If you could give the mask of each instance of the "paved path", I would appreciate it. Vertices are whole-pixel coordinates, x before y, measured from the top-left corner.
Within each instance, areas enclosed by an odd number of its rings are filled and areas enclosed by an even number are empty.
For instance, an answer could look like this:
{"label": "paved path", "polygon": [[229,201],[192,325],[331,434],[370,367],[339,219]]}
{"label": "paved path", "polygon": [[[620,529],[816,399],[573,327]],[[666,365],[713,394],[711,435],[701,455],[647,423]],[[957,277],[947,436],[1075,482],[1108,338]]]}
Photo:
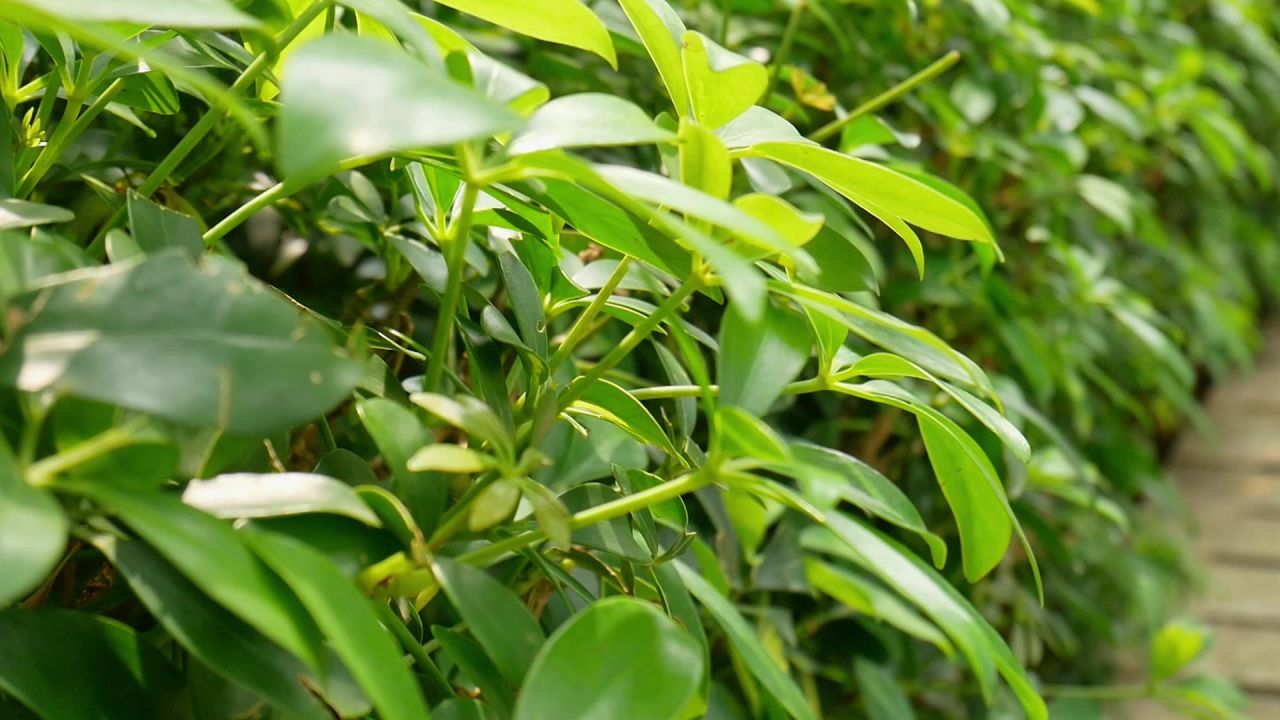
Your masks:
{"label": "paved path", "polygon": [[1172,457],[1170,469],[1197,524],[1193,545],[1205,564],[1204,593],[1192,608],[1192,613],[1213,628],[1216,642],[1201,666],[1231,678],[1254,699],[1251,716],[1260,720],[1280,720],[1280,324],[1267,330],[1265,349],[1254,371],[1220,386],[1211,393],[1206,406],[1216,431],[1210,438],[1190,433],[1181,440]]}

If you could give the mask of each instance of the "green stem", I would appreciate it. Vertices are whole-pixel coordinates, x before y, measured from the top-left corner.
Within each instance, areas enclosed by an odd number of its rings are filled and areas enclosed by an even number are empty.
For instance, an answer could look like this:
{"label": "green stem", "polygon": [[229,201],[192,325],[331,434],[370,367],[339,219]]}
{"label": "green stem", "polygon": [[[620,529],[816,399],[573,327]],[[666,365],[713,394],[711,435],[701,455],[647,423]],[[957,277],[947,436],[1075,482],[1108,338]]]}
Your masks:
{"label": "green stem", "polygon": [[631,256],[623,256],[603,287],[599,289],[596,296],[575,320],[567,332],[563,341],[549,360],[550,373],[554,374],[555,370],[569,357],[575,347],[588,335],[592,328],[591,323],[607,304],[612,295],[626,275],[631,261]]}
{"label": "green stem", "polygon": [[[639,492],[588,509],[575,514],[570,519],[570,528],[578,529],[633,513],[692,492],[706,485],[708,481],[702,473],[690,473]],[[546,539],[545,533],[540,530],[531,530],[494,543],[485,547],[459,555],[457,561],[486,568],[506,555]]]}
{"label": "green stem", "polygon": [[[222,105],[215,105],[210,108],[170,151],[135,190],[144,197],[148,197],[159,188],[227,113],[227,108]],[[277,51],[290,43],[322,12],[330,5],[331,0],[316,0],[299,14],[291,24],[286,27],[276,39]],[[227,97],[233,97],[245,91],[274,63],[276,55],[261,54],[257,56],[232,84],[227,92]],[[102,248],[106,233],[123,218],[126,209],[122,205],[101,229],[89,248],[91,255]]]}
{"label": "green stem", "polygon": [[427,690],[431,700],[438,702],[454,696],[453,688],[432,660],[424,646],[417,640],[387,603],[375,598],[372,602],[381,621],[395,636],[404,650],[410,655],[424,675],[428,686]]}
{"label": "green stem", "polygon": [[789,55],[799,28],[800,22],[807,4],[805,0],[796,0],[790,14],[781,39],[777,52],[772,60],[768,82],[764,93],[762,102],[767,104],[779,77],[783,64]]}
{"label": "green stem", "polygon": [[27,483],[39,487],[49,485],[57,475],[67,470],[90,461],[115,449],[131,444],[135,440],[137,431],[145,425],[146,420],[138,418],[123,425],[112,428],[54,455],[45,458],[30,465],[27,470]]}
{"label": "green stem", "polygon": [[958,51],[952,50],[925,68],[910,77],[855,108],[845,116],[832,121],[812,133],[809,138],[817,142],[822,142],[841,131],[844,127],[859,117],[877,110],[941,74],[958,62],[960,55]]}
{"label": "green stem", "polygon": [[63,118],[50,141],[42,151],[33,165],[24,176],[18,191],[18,196],[25,197],[30,194],[64,151],[66,146],[81,134],[97,116],[123,88],[125,83],[123,78],[118,78],[105,88],[83,113],[77,114],[68,107],[68,115]]}
{"label": "green stem", "polygon": [[470,233],[473,214],[480,187],[471,182],[466,182],[461,203],[460,213],[449,233],[446,261],[448,276],[445,291],[439,308],[427,370],[424,378],[423,387],[427,392],[433,392],[438,388],[453,335],[453,328],[461,294],[463,276],[466,268],[465,253]]}
{"label": "green stem", "polygon": [[650,315],[632,328],[619,344],[586,373],[573,381],[560,397],[558,407],[562,411],[583,395],[590,386],[604,375],[624,358],[659,326],[678,310],[685,300],[702,285],[701,274],[695,269],[675,291],[672,295],[668,296]]}

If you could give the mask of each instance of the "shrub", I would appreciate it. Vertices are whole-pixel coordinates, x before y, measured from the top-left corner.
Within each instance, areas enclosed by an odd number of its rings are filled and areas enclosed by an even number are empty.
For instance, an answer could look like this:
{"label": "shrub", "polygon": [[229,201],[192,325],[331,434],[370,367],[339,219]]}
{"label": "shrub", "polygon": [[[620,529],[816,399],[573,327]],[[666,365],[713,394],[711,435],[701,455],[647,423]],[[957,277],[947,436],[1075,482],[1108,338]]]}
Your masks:
{"label": "shrub", "polygon": [[[989,2],[923,8],[746,2],[445,0],[419,8],[390,0],[11,1],[0,8],[4,135],[0,164],[0,608],[0,711],[17,717],[345,717],[416,718],[959,717],[1098,713],[1094,700],[1148,696],[1213,717],[1237,717],[1239,696],[1217,679],[1188,673],[1208,636],[1164,602],[1187,584],[1157,452],[1195,408],[1198,371],[1217,375],[1249,360],[1257,315],[1280,265],[1267,228],[1279,60],[1268,2],[1122,4]],[[1150,676],[1140,685],[1109,685],[1115,651],[1151,645]]]}

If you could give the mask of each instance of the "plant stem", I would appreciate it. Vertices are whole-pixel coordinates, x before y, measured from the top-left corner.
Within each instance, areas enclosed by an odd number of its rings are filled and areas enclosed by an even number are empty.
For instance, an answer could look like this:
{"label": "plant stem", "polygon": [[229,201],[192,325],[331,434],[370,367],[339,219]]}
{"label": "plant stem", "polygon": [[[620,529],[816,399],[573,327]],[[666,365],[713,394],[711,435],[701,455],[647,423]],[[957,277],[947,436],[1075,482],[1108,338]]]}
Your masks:
{"label": "plant stem", "polygon": [[462,279],[466,269],[465,252],[469,238],[474,208],[479,192],[479,187],[470,181],[465,183],[459,216],[455,221],[449,233],[446,260],[448,276],[445,290],[438,313],[427,370],[423,382],[424,391],[433,392],[438,388],[453,335],[453,328],[461,294]]}
{"label": "plant stem", "polygon": [[847,125],[859,117],[877,110],[944,72],[960,60],[960,52],[952,50],[925,68],[898,84],[856,107],[845,116],[832,121],[813,132],[809,137],[816,142],[822,142],[839,132]]}
{"label": "plant stem", "polygon": [[612,295],[626,275],[631,261],[631,256],[623,256],[603,287],[599,289],[596,296],[571,325],[563,341],[549,360],[549,370],[552,375],[562,362],[569,357],[573,350],[590,332],[592,322],[607,304]]}
{"label": "plant stem", "polygon": [[[135,190],[144,197],[148,197],[162,185],[177,167],[204,139],[227,113],[227,109],[219,104],[211,107],[168,153]],[[322,12],[330,5],[331,0],[317,0],[299,14],[291,24],[286,27],[276,39],[277,50],[288,45]],[[228,89],[227,96],[232,97],[241,93],[251,86],[274,62],[275,56],[261,53],[252,61]],[[123,218],[125,211],[123,204],[102,227],[89,248],[90,255],[101,250],[107,232]]]}
{"label": "plant stem", "polygon": [[584,394],[589,387],[616,365],[680,307],[686,299],[700,287],[702,282],[701,275],[696,270],[646,318],[632,328],[619,344],[586,373],[573,381],[560,397],[558,404],[559,409],[563,410]]}
{"label": "plant stem", "polygon": [[286,179],[265,190],[238,208],[220,221],[203,234],[203,241],[207,248],[262,209],[285,197],[292,195],[305,186],[306,182],[300,182],[294,179]]}
{"label": "plant stem", "polygon": [[440,701],[454,696],[453,688],[432,660],[425,648],[409,631],[402,621],[386,602],[373,598],[372,602],[381,621],[395,636],[404,650],[410,655],[424,675],[429,687],[428,691],[434,695],[433,700]]}
{"label": "plant stem", "polygon": [[[708,483],[706,476],[699,472],[687,474],[647,489],[577,513],[570,518],[569,524],[572,529],[578,529],[633,513],[697,490]],[[457,561],[486,568],[504,556],[547,538],[543,530],[532,530],[505,539],[479,549],[459,555]]]}
{"label": "plant stem", "polygon": [[63,118],[53,136],[23,178],[17,194],[20,197],[26,197],[32,193],[39,182],[63,152],[66,146],[82,133],[96,117],[123,88],[125,83],[123,78],[118,78],[105,88],[84,112],[77,115],[79,102],[75,104],[76,113],[68,106],[68,115]]}
{"label": "plant stem", "polygon": [[97,435],[54,455],[45,458],[30,465],[27,470],[26,479],[29,484],[40,487],[49,485],[57,474],[90,461],[117,448],[128,445],[135,440],[137,431],[145,425],[146,420],[138,418],[123,425],[111,428]]}
{"label": "plant stem", "polygon": [[790,52],[799,29],[800,22],[807,4],[806,0],[794,0],[795,2],[783,32],[777,52],[772,60],[768,82],[761,102],[767,104],[780,75],[782,67]]}

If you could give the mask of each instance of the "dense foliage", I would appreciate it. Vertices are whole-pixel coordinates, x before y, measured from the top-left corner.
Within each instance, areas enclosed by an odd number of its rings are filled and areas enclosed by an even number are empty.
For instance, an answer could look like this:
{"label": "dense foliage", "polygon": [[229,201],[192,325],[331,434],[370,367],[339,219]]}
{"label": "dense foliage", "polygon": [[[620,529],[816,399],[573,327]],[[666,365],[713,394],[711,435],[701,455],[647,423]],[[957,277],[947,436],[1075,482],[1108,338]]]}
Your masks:
{"label": "dense foliage", "polygon": [[0,14],[0,530],[0,717],[739,718],[1100,717],[1104,700],[1151,697],[1193,717],[1238,718],[1239,693],[1190,666],[1209,638],[1176,611],[1192,572],[1179,544],[1179,501],[1159,472],[1160,448],[1196,413],[1196,390],[1251,357],[1257,317],[1280,276],[1280,253],[1270,234],[1280,93],[1280,17],[1269,0],[993,0],[857,3],[834,0],[410,0],[5,0]]}

